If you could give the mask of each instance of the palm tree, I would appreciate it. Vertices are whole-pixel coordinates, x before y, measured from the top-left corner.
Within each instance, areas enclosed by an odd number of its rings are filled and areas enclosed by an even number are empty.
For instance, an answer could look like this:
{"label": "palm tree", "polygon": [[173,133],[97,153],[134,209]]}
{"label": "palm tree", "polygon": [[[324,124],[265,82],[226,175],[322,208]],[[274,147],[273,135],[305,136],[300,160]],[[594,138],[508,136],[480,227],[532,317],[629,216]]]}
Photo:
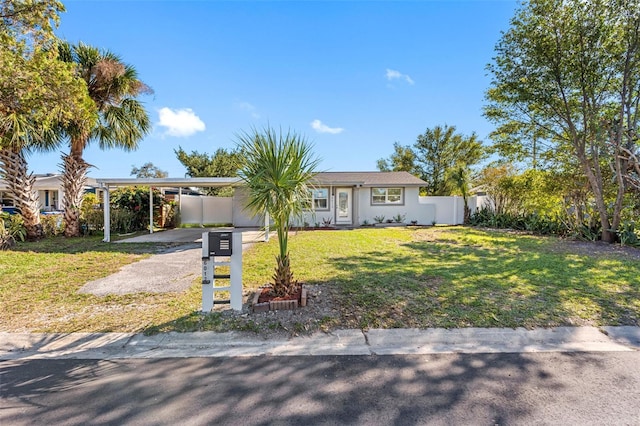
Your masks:
{"label": "palm tree", "polygon": [[37,195],[33,190],[34,176],[28,172],[26,157],[30,151],[44,151],[53,149],[58,146],[61,140],[56,129],[73,117],[91,120],[95,118],[94,111],[88,100],[84,83],[75,78],[70,65],[58,61],[55,52],[37,47],[29,51],[16,44],[12,48],[0,49],[0,68],[2,72],[0,79],[0,176],[8,183],[8,191],[22,215],[27,232],[27,238],[31,240],[41,238],[43,233],[38,209],[39,205]]}
{"label": "palm tree", "polygon": [[454,189],[462,195],[464,203],[464,216],[463,222],[467,223],[471,214],[468,204],[468,200],[470,189],[470,181],[469,170],[467,166],[459,163],[449,172],[448,178],[450,185],[454,187]]}
{"label": "palm tree", "polygon": [[301,216],[309,199],[309,182],[314,176],[319,160],[313,156],[311,146],[305,138],[295,133],[288,132],[284,134],[267,127],[262,133],[255,130],[250,133],[239,134],[239,147],[243,155],[243,163],[238,173],[248,188],[248,203],[247,208],[256,214],[267,212],[273,221],[278,236],[279,254],[276,258],[276,265],[272,293],[276,296],[284,296],[294,293],[297,287],[291,270],[288,248],[288,234],[292,217]]}
{"label": "palm tree", "polygon": [[69,237],[80,235],[79,218],[79,209],[82,199],[82,189],[86,180],[86,173],[90,165],[83,158],[83,152],[91,141],[96,141],[101,149],[120,148],[128,151],[137,149],[138,143],[151,129],[150,119],[143,105],[136,99],[140,94],[151,93],[151,89],[139,80],[135,68],[125,63],[115,54],[81,43],[73,46],[63,42],[59,47],[60,56],[63,61],[76,63],[78,76],[85,81],[89,96],[95,105],[99,117],[97,121],[82,120],[74,121],[65,129],[70,141],[70,153],[62,155],[63,167],[62,183],[65,194],[63,205],[64,209],[65,235]]}

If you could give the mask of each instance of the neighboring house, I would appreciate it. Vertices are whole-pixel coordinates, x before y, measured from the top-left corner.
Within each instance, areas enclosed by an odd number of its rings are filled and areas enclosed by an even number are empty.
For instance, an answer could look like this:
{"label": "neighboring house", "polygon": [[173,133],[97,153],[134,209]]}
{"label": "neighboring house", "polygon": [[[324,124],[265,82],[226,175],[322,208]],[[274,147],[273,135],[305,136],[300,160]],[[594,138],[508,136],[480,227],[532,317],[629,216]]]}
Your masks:
{"label": "neighboring house", "polygon": [[[64,191],[62,185],[61,174],[35,174],[35,181],[33,189],[37,191],[39,203],[39,209],[44,212],[59,211],[62,209],[62,203],[64,195]],[[0,179],[0,206],[5,207],[14,207],[15,204],[8,191],[7,184],[4,180]],[[95,179],[88,177],[85,187],[85,192],[93,192],[102,198],[101,190],[99,190]]]}

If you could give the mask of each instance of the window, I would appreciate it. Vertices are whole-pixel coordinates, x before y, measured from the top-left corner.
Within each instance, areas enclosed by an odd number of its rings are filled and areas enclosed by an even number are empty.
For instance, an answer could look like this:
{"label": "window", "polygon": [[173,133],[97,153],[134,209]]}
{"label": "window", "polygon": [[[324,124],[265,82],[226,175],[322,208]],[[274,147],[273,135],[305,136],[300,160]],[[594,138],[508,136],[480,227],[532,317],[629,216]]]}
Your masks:
{"label": "window", "polygon": [[372,204],[403,204],[403,188],[372,188]]}
{"label": "window", "polygon": [[312,204],[314,210],[329,210],[328,188],[318,188],[313,190],[312,191]]}

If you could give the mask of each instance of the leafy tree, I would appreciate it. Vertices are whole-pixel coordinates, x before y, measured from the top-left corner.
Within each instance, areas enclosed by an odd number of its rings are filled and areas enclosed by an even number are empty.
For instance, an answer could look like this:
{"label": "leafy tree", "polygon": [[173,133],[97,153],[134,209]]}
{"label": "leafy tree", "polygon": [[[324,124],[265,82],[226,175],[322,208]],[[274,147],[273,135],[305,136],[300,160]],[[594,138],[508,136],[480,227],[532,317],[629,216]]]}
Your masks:
{"label": "leafy tree", "polygon": [[394,153],[387,159],[382,159],[378,160],[377,165],[378,169],[383,172],[396,171],[405,171],[417,176],[421,176],[421,172],[416,163],[416,154],[410,146],[403,146],[398,142],[394,142]]}
{"label": "leafy tree", "polygon": [[485,157],[485,152],[481,142],[475,133],[468,137],[456,132],[455,126],[446,126],[436,126],[432,129],[427,129],[424,134],[418,136],[413,147],[403,146],[396,142],[394,146],[394,152],[388,160],[382,159],[378,161],[378,168],[382,171],[407,171],[419,177],[428,183],[425,189],[427,195],[437,196],[450,194],[452,189],[448,177],[453,169],[460,167],[469,168],[478,163]]}
{"label": "leafy tree", "polygon": [[74,45],[62,42],[59,46],[60,57],[63,61],[75,64],[78,75],[86,84],[88,94],[99,114],[99,120],[95,121],[81,120],[77,119],[64,128],[69,138],[71,152],[62,156],[63,164],[63,171],[65,235],[69,237],[80,235],[79,209],[82,201],[82,189],[86,180],[86,172],[90,166],[83,158],[84,149],[93,141],[97,142],[101,149],[116,148],[127,150],[137,150],[138,142],[151,130],[151,123],[147,112],[142,104],[137,98],[142,94],[151,92],[150,88],[140,81],[134,67],[125,63],[115,54],[81,43]]}
{"label": "leafy tree", "polygon": [[622,155],[626,150],[633,152],[638,147],[637,126],[639,118],[640,88],[640,0],[615,1],[593,0],[570,2],[554,0],[532,0],[523,4],[512,20],[510,29],[503,34],[496,47],[496,56],[488,68],[493,78],[487,97],[486,116],[498,124],[497,134],[512,136],[508,139],[514,150],[521,149],[526,136],[534,133],[551,144],[551,148],[565,163],[565,172],[571,164],[576,164],[588,182],[598,213],[603,241],[613,242],[619,225],[628,181],[624,177],[630,166],[629,158]]}
{"label": "leafy tree", "polygon": [[288,249],[288,237],[291,219],[296,216],[301,216],[308,202],[309,182],[313,177],[319,161],[313,156],[310,145],[303,136],[289,132],[285,134],[266,127],[262,132],[254,130],[250,133],[242,133],[239,137],[239,145],[245,157],[238,173],[248,189],[248,203],[247,208],[257,214],[267,212],[273,221],[278,236],[279,248],[273,280],[273,293],[277,296],[284,296],[293,293],[297,286],[291,270]]}
{"label": "leafy tree", "polygon": [[[193,151],[188,155],[180,146],[179,149],[174,151],[178,159],[187,170],[187,175],[191,177],[233,177],[238,176],[238,171],[243,159],[242,153],[238,150],[226,150],[223,148],[218,148],[213,155]],[[208,195],[219,196],[233,196],[233,189],[229,187],[223,187],[221,188],[202,188]]]}
{"label": "leafy tree", "polygon": [[37,194],[33,191],[34,177],[28,171],[26,157],[29,151],[54,149],[61,142],[55,128],[74,118],[89,121],[94,119],[95,109],[89,102],[84,83],[74,76],[72,65],[58,62],[56,50],[51,48],[55,40],[52,29],[58,23],[58,14],[65,10],[60,2],[51,0],[34,1],[2,0],[0,7],[0,172],[8,184],[8,189],[23,217],[28,239],[35,239],[43,236],[38,209]]}
{"label": "leafy tree", "polygon": [[134,166],[132,168],[130,175],[134,176],[137,178],[168,178],[168,173],[162,170],[157,167],[151,162],[147,162],[139,168]]}

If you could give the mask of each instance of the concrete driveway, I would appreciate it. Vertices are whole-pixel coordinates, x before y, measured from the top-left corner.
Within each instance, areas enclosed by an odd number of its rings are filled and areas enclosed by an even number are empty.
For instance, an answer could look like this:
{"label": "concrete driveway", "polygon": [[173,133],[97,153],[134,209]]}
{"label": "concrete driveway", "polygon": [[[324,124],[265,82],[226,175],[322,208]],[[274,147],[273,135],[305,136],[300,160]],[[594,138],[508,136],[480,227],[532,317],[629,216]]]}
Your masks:
{"label": "concrete driveway", "polygon": [[264,240],[264,232],[257,228],[180,228],[171,230],[162,231],[118,241],[115,243],[179,243],[179,246],[168,248],[146,259],[122,267],[118,272],[103,278],[88,282],[81,288],[80,292],[103,296],[111,294],[128,294],[142,292],[179,292],[188,289],[194,281],[202,275],[201,244],[203,232],[212,231],[240,232],[242,236],[242,245],[244,250],[253,244]]}

